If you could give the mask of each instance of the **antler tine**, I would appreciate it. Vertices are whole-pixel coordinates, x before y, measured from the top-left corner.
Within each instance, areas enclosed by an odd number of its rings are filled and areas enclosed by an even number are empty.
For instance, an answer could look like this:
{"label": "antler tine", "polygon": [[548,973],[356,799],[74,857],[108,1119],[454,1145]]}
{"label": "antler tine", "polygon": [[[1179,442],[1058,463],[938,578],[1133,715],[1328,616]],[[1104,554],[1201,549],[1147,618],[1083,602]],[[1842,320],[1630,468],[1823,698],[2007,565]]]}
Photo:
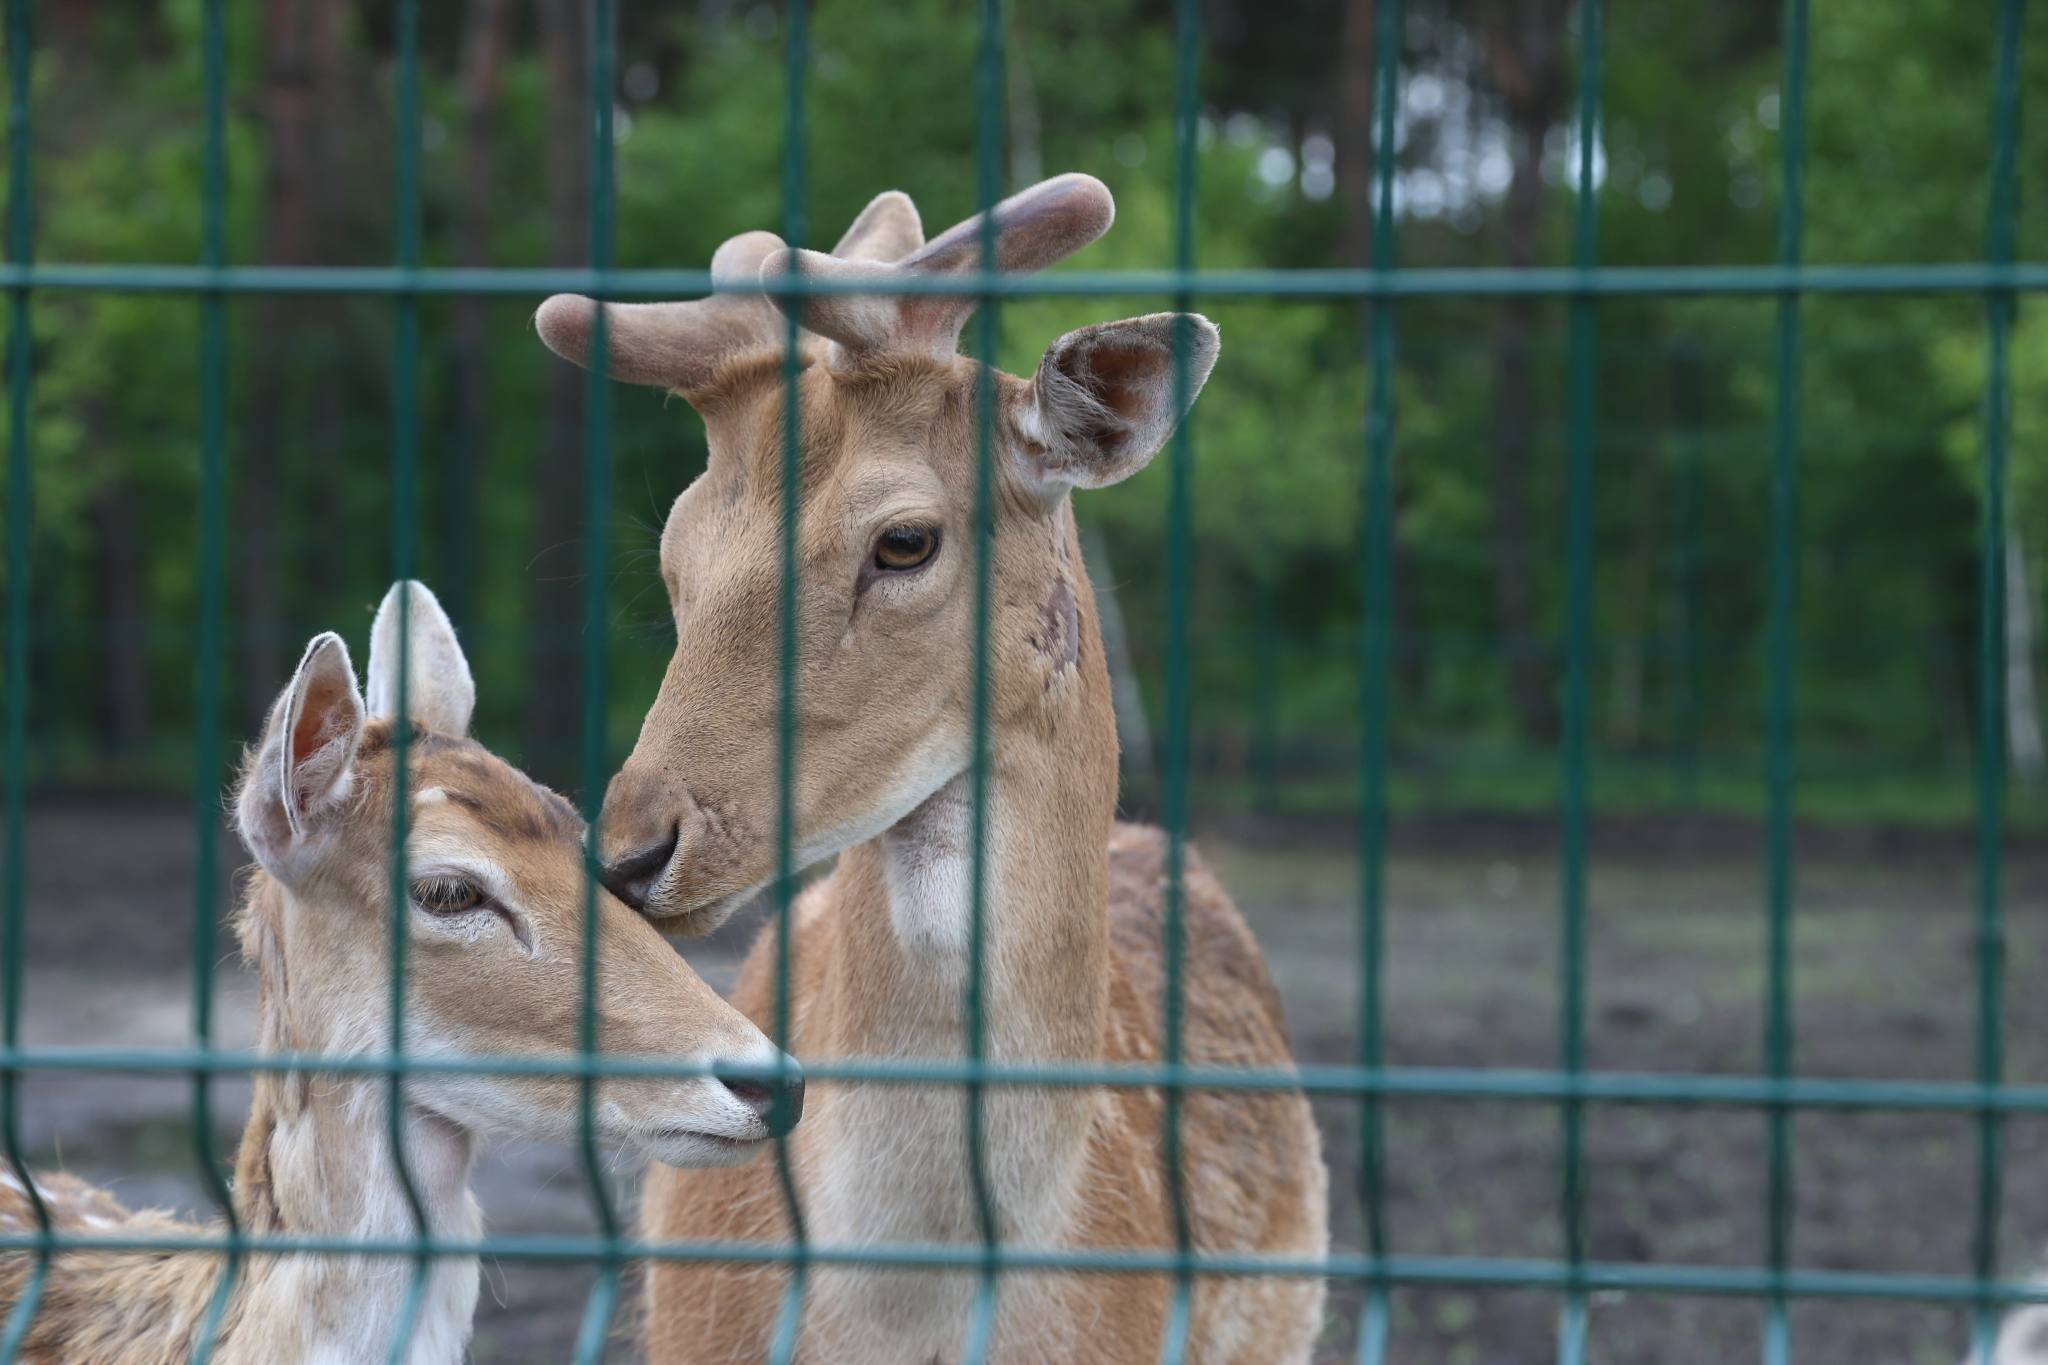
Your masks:
{"label": "antler tine", "polygon": [[[764,281],[799,271],[863,291],[818,295],[805,301],[803,325],[853,351],[909,350],[944,356],[955,352],[961,327],[976,305],[974,296],[895,294],[888,285],[908,277],[938,277],[971,274],[982,264],[983,218],[976,214],[893,264],[873,258],[849,259],[841,255],[783,249],[768,255],[761,268]],[[1004,200],[993,208],[995,270],[1025,274],[1046,268],[1085,247],[1106,232],[1114,217],[1114,201],[1107,188],[1091,176],[1075,173],[1052,178]]]}
{"label": "antler tine", "polygon": [[891,262],[900,261],[923,247],[925,242],[920,214],[909,196],[898,190],[889,190],[877,195],[858,216],[830,253],[841,259]]}
{"label": "antler tine", "polygon": [[[758,279],[762,262],[784,246],[774,233],[753,231],[730,238],[715,253],[711,266],[713,297],[683,302],[604,304],[607,374],[618,380],[688,392],[703,386],[727,357],[741,350],[774,345],[782,331],[777,313],[758,294],[717,294],[719,287]],[[564,294],[546,299],[535,316],[536,328],[549,349],[580,366],[590,368],[598,302],[582,295]]]}

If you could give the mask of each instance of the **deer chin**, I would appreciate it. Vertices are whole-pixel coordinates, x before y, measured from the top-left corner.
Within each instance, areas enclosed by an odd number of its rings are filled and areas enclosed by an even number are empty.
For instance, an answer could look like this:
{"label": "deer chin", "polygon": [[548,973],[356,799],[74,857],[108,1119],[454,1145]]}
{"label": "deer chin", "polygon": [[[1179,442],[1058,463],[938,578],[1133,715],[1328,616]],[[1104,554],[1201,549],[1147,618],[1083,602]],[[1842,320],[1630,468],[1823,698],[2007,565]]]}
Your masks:
{"label": "deer chin", "polygon": [[667,936],[700,937],[718,929],[771,885],[773,878],[767,878],[738,891],[713,895],[707,898],[692,898],[682,893],[672,869],[649,892],[640,912]]}
{"label": "deer chin", "polygon": [[745,1164],[773,1145],[769,1137],[737,1137],[680,1128],[673,1128],[637,1137],[636,1144],[645,1155],[665,1165],[681,1168],[710,1168]]}

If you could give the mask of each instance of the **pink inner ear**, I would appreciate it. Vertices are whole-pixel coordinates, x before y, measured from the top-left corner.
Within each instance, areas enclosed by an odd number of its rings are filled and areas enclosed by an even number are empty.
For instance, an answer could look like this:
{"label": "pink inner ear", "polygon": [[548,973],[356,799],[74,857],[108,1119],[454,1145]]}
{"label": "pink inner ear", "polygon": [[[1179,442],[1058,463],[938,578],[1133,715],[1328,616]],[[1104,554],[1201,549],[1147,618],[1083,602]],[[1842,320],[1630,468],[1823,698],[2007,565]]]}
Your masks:
{"label": "pink inner ear", "polygon": [[1141,417],[1149,405],[1148,400],[1159,384],[1162,358],[1157,347],[1103,345],[1094,349],[1087,358],[1086,372],[1077,376],[1105,406],[1125,421],[1134,421]]}
{"label": "pink inner ear", "polygon": [[289,763],[294,770],[320,748],[330,736],[330,720],[337,705],[343,698],[342,688],[335,681],[316,679],[309,684],[290,737]]}

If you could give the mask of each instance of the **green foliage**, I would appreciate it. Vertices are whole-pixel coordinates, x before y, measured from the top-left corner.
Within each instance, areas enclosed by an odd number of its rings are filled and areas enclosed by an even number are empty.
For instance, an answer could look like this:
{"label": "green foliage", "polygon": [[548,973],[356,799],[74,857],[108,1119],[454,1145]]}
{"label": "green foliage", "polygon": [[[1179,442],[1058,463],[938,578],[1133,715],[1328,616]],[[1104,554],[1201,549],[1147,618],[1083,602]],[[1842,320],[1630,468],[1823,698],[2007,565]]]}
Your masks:
{"label": "green foliage", "polygon": [[[1811,761],[1940,787],[1966,764],[1972,727],[1984,307],[1981,299],[1811,299],[1803,307],[1800,732]],[[1597,466],[1595,743],[1621,770],[1749,772],[1760,753],[1769,456],[1776,391],[1772,300],[1643,299],[1601,306]],[[1197,756],[1227,787],[1254,766],[1341,801],[1354,731],[1366,357],[1362,311],[1352,301],[1206,300],[1226,345],[1193,424]],[[189,297],[52,291],[34,298],[38,773],[52,779],[181,772],[189,727],[198,451],[197,307]],[[1498,303],[1417,299],[1399,308],[1395,751],[1405,773],[1485,803],[1500,752],[1540,767],[1551,741],[1513,704],[1504,658],[1517,649],[1554,666],[1563,616],[1564,304],[1546,300],[1529,313],[1527,621],[1501,619]],[[1814,13],[1805,256],[1814,262],[1974,261],[1984,253],[1994,14],[1987,8],[1884,0]],[[1614,7],[1598,219],[1602,261],[1638,265],[1756,264],[1776,256],[1783,93],[1773,10],[1677,4]],[[390,317],[382,302],[322,299],[279,308],[233,302],[230,466],[239,491],[257,461],[258,404],[274,407],[277,608],[290,641],[329,624],[360,633],[389,573]],[[549,358],[527,325],[533,299],[486,303],[488,412],[477,427],[456,400],[457,302],[425,304],[422,571],[461,586],[490,738],[508,746],[535,688],[536,641],[573,656],[581,627],[532,615],[532,584],[581,571],[581,544],[536,544],[536,500],[546,472],[583,452],[549,446]],[[625,17],[617,150],[616,261],[625,266],[699,266],[733,232],[788,223],[783,30],[778,10],[708,5]],[[172,0],[95,12],[41,52],[36,89],[39,258],[59,262],[193,262],[200,251],[198,4]],[[979,136],[973,16],[945,0],[824,6],[813,17],[801,169],[805,238],[825,246],[876,189],[911,189],[932,232],[973,211]],[[1002,182],[1073,168],[1101,175],[1118,197],[1117,228],[1075,266],[1161,268],[1175,259],[1172,28],[1150,3],[1062,0],[1014,9],[1009,39]],[[1340,54],[1296,52],[1226,4],[1205,77],[1194,256],[1202,268],[1341,265],[1354,186],[1310,181],[1346,75]],[[1464,10],[1420,6],[1409,33],[1400,259],[1415,266],[1498,265],[1512,230],[1501,196],[1502,102]],[[667,503],[703,464],[702,427],[683,405],[622,388],[614,404],[613,735],[627,743],[663,664],[665,611],[648,552]],[[336,61],[350,118],[329,130],[320,263],[388,260],[393,222],[388,17],[351,16]],[[548,73],[532,34],[519,29],[502,75],[484,258],[497,265],[540,265],[550,257]],[[1166,458],[1082,510],[1105,533],[1148,702],[1163,693]],[[424,220],[430,261],[457,260],[469,147],[458,78],[459,6],[430,16],[424,76]],[[274,135],[264,122],[261,13],[237,5],[231,38],[229,243],[234,260],[260,260]],[[108,738],[108,495],[117,490],[135,515],[151,735],[138,751]],[[2048,513],[2048,435],[2036,396],[2048,382],[2048,334],[2027,305],[2013,343],[2012,520],[2038,570]],[[1063,329],[1171,304],[1157,298],[1019,300],[1002,310],[1000,361],[1022,373]],[[1570,243],[1569,98],[1558,107],[1534,254],[1561,263]],[[2021,145],[2022,248],[2040,241],[2048,129],[2037,118]],[[2048,89],[2048,44],[2033,42],[2023,85]],[[574,736],[526,758],[561,773]]]}

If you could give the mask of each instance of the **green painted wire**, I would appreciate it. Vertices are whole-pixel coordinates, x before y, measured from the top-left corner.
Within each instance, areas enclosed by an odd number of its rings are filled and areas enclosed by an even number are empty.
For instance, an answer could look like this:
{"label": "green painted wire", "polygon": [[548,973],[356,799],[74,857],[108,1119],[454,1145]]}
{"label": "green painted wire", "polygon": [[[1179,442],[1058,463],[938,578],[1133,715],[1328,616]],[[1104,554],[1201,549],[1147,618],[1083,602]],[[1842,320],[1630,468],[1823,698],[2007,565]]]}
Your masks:
{"label": "green painted wire", "polygon": [[[1788,291],[1778,299],[1776,317],[1776,393],[1771,462],[1769,543],[1765,936],[1766,998],[1764,1041],[1768,1072],[1775,1080],[1790,1076],[1793,1065],[1791,937],[1796,901],[1792,822],[1796,768],[1796,696],[1801,364],[1800,295]],[[1782,108],[1782,198],[1779,221],[1779,263],[1794,268],[1802,261],[1808,44],[1808,0],[1785,0]],[[1790,1111],[1774,1106],[1766,1112],[1767,1167],[1766,1246],[1769,1269],[1782,1273],[1789,1261],[1793,1216]],[[1766,1365],[1784,1365],[1791,1355],[1785,1298],[1774,1294],[1764,1306],[1763,1358]]]}
{"label": "green painted wire", "polygon": [[[2048,1115],[2048,1086],[1807,1078],[1778,1081],[1756,1076],[1502,1069],[1166,1066],[1138,1064],[973,1063],[932,1058],[905,1062],[881,1058],[817,1062],[805,1074],[823,1082],[915,1086],[980,1084],[999,1087],[1300,1091],[1317,1096],[1468,1099],[1554,1104],[1571,1098],[1585,1103],[1757,1108],[1772,1106],[1837,1110]],[[774,1062],[660,1061],[613,1057],[543,1059],[525,1055],[392,1058],[389,1054],[257,1053],[236,1050],[56,1048],[0,1048],[0,1070],[188,1075],[194,1070],[239,1074],[313,1071],[336,1075],[481,1075],[687,1079],[706,1076],[774,1081],[783,1073]]]}
{"label": "green painted wire", "polygon": [[[774,1074],[777,1128],[782,1128],[788,1098],[784,1072],[792,1015],[791,984],[793,968],[792,907],[796,891],[794,792],[798,743],[797,640],[800,461],[800,401],[802,300],[787,309],[782,366],[784,397],[781,484],[778,753],[777,758],[776,978],[774,1036],[779,1053]],[[802,248],[808,235],[806,80],[809,63],[808,0],[794,0],[788,11],[785,62],[785,141],[783,167],[783,237],[791,248]],[[800,1343],[803,1310],[808,1283],[807,1228],[785,1131],[774,1139],[778,1184],[792,1229],[790,1276],[767,1357],[771,1365],[791,1365]],[[792,253],[791,274],[800,274],[801,266]]]}
{"label": "green painted wire", "polygon": [[[1194,305],[1187,287],[1193,276],[1200,78],[1200,11],[1196,0],[1177,0],[1175,11],[1176,52],[1174,229],[1176,290],[1172,342],[1174,412],[1181,415],[1169,449],[1167,529],[1168,577],[1165,725],[1163,740],[1163,815],[1167,838],[1167,871],[1162,935],[1166,957],[1163,990],[1164,1059],[1169,1066],[1182,1063],[1184,1028],[1185,888],[1191,707],[1190,622],[1193,572],[1191,527],[1194,459],[1188,354],[1194,338],[1187,315]],[[1184,1257],[1194,1245],[1186,1194],[1182,1127],[1183,1088],[1170,1085],[1163,1094],[1162,1139],[1175,1248]],[[1176,1365],[1185,1357],[1191,1327],[1193,1280],[1186,1274],[1176,1274],[1161,1358],[1165,1365]]]}
{"label": "green painted wire", "polygon": [[[397,594],[397,643],[389,887],[390,1053],[394,1065],[386,1089],[387,1141],[403,1196],[414,1223],[416,1245],[409,1289],[387,1352],[388,1365],[403,1365],[425,1290],[430,1263],[424,1247],[431,1231],[404,1141],[404,1035],[409,915],[407,848],[409,817],[409,668],[411,592]],[[412,578],[417,536],[419,298],[404,292],[394,299],[392,478],[393,579],[404,583]],[[400,0],[397,19],[399,53],[396,87],[394,170],[396,256],[401,268],[416,268],[420,258],[418,0]]]}
{"label": "green painted wire", "polygon": [[[1977,1078],[1980,1085],[1997,1086],[2003,1075],[2002,1004],[2004,941],[2002,891],[2006,719],[2004,631],[2007,449],[2011,404],[2010,341],[2016,302],[2011,292],[1990,292],[1986,298],[1987,357],[1982,464],[1983,487],[1980,536],[1979,731],[1977,742]],[[2019,60],[2024,0],[2002,0],[1998,33],[1986,254],[1992,265],[2011,261],[2015,249],[2017,154],[2020,120]],[[1972,1270],[1979,1284],[1989,1284],[1997,1269],[1999,1212],[2002,1202],[2002,1133],[1997,1111],[1980,1110]],[[1982,1296],[1973,1304],[1972,1339],[1974,1359],[1989,1365],[1996,1328],[1994,1305]]]}
{"label": "green painted wire", "polygon": [[[203,296],[200,303],[201,418],[200,449],[197,700],[193,802],[195,834],[193,1035],[200,1050],[212,1043],[213,970],[216,954],[220,726],[225,603],[224,577],[226,350],[224,300],[216,293]],[[202,77],[205,96],[202,207],[202,260],[210,267],[225,263],[227,173],[225,140],[226,58],[224,0],[206,0],[203,16]],[[195,1338],[192,1361],[209,1361],[238,1275],[240,1226],[216,1150],[211,1102],[212,1072],[196,1068],[192,1073],[192,1122],[195,1158],[203,1180],[223,1216],[226,1230],[223,1273]]]}
{"label": "green painted wire", "polygon": [[[1050,275],[985,275],[980,272],[892,281],[892,292],[907,295],[1088,298],[1110,296],[1172,298],[1184,288],[1192,298],[1337,299],[1555,297],[1765,297],[1787,292],[1852,296],[1917,295],[1934,296],[2048,292],[2048,263],[2018,262],[2007,265],[1929,263],[1807,266],[1792,271],[1776,265],[1558,268],[1413,268],[1379,274],[1369,269],[1247,269],[1211,271],[1185,283],[1169,270],[1065,271]],[[0,263],[0,289],[197,293],[332,295],[506,296],[574,292],[632,298],[711,292],[715,284],[707,270],[616,270],[601,278],[587,268],[337,267],[279,266],[222,267]],[[861,281],[813,278],[764,283],[715,281],[719,292],[799,297],[863,292],[873,287]]]}
{"label": "green painted wire", "polygon": [[[598,308],[594,320],[584,413],[584,514],[581,757],[580,786],[585,829],[582,898],[582,972],[578,1048],[586,1060],[599,1054],[597,1003],[599,987],[600,925],[598,906],[601,801],[606,779],[606,732],[607,566],[612,446],[611,401],[605,309]],[[602,276],[613,258],[613,91],[616,32],[612,0],[594,0],[589,9],[589,91],[591,126],[588,222],[590,264]],[[621,1272],[619,1219],[608,1188],[594,1117],[596,1079],[585,1075],[578,1086],[579,1152],[591,1204],[606,1247],[576,1338],[574,1359],[581,1365],[602,1361],[618,1301]]]}
{"label": "green painted wire", "polygon": [[[29,670],[31,536],[33,524],[30,437],[33,355],[29,287],[13,287],[9,298],[7,572],[5,839],[6,853],[4,923],[0,923],[0,976],[4,978],[4,997],[0,997],[0,1040],[11,1054],[17,1050],[24,979],[23,953],[26,865],[25,817]],[[7,250],[10,264],[20,267],[30,263],[34,242],[31,0],[9,0],[7,15],[9,54],[9,197],[7,209]],[[0,1362],[13,1362],[24,1343],[44,1288],[52,1249],[50,1215],[25,1163],[19,1129],[17,1068],[0,1068],[0,1132],[8,1162],[34,1212],[36,1264],[0,1337]]]}
{"label": "green painted wire", "polygon": [[[972,705],[969,970],[964,995],[966,1057],[973,1064],[985,1063],[987,1039],[984,986],[986,943],[987,807],[989,798],[990,626],[995,554],[993,433],[999,314],[995,296],[981,297],[975,322],[976,390],[976,442],[974,687]],[[978,124],[976,164],[981,274],[993,277],[997,267],[995,206],[1000,198],[1003,125],[1003,18],[1001,0],[981,0],[976,69]],[[1000,1249],[1000,1230],[988,1179],[984,1129],[985,1095],[979,1082],[964,1087],[966,1157],[983,1255],[963,1361],[983,1362],[992,1344],[999,1282],[995,1258]]]}
{"label": "green painted wire", "polygon": [[[1704,1264],[1587,1261],[1575,1268],[1555,1260],[1438,1256],[1372,1257],[1354,1253],[1308,1258],[1223,1253],[1186,1255],[1147,1246],[1067,1251],[1005,1245],[997,1255],[998,1270],[1013,1274],[1164,1275],[1340,1279],[1399,1286],[1640,1293],[1664,1296],[1758,1298],[1781,1292],[1792,1298],[1910,1302],[1967,1307],[1983,1299],[2007,1305],[2048,1303],[2048,1285],[2033,1281],[1978,1282],[1974,1277],[1793,1269],[1778,1277],[1760,1268]],[[318,1238],[254,1235],[244,1238],[244,1254],[412,1258],[423,1247],[431,1258],[488,1256],[525,1263],[590,1262],[607,1253],[604,1239],[586,1236],[519,1236],[467,1240]],[[821,1265],[955,1272],[976,1270],[984,1260],[980,1248],[958,1244],[813,1244],[807,1255]],[[792,1248],[785,1242],[625,1242],[620,1249],[627,1258],[679,1263],[775,1266],[788,1264]],[[146,1238],[133,1236],[66,1238],[64,1250],[160,1254],[193,1251],[219,1254],[221,1240],[195,1237]],[[0,1252],[34,1250],[38,1238],[32,1233],[0,1235]]]}
{"label": "green painted wire", "polygon": [[[1574,297],[1570,317],[1566,519],[1567,565],[1564,699],[1560,986],[1560,1053],[1562,1070],[1573,1074],[1584,1066],[1584,1033],[1589,687],[1592,622],[1593,459],[1597,384],[1597,314],[1592,296]],[[1577,140],[1578,148],[1572,263],[1581,270],[1592,268],[1596,257],[1598,208],[1593,156],[1601,131],[1603,0],[1580,0]],[[1586,1257],[1583,1115],[1579,1101],[1567,1099],[1562,1106],[1561,1211],[1567,1264],[1576,1268]],[[1586,1308],[1583,1291],[1568,1289],[1560,1324],[1559,1365],[1579,1365],[1585,1356]]]}
{"label": "green painted wire", "polygon": [[[1366,458],[1362,488],[1362,653],[1360,661],[1361,785],[1358,837],[1360,868],[1360,1065],[1376,1070],[1384,1061],[1384,964],[1388,731],[1390,707],[1393,549],[1394,367],[1397,361],[1394,301],[1385,299],[1372,302],[1369,332],[1371,377],[1366,424]],[[1375,13],[1374,164],[1371,264],[1376,272],[1391,272],[1399,259],[1393,203],[1397,152],[1398,86],[1404,40],[1400,0],[1380,0]],[[1378,1257],[1389,1252],[1385,1210],[1384,1114],[1377,1096],[1361,1097],[1360,1163],[1367,1251]],[[1390,1304],[1383,1284],[1368,1287],[1358,1332],[1357,1357],[1361,1365],[1383,1365],[1390,1335]]]}

